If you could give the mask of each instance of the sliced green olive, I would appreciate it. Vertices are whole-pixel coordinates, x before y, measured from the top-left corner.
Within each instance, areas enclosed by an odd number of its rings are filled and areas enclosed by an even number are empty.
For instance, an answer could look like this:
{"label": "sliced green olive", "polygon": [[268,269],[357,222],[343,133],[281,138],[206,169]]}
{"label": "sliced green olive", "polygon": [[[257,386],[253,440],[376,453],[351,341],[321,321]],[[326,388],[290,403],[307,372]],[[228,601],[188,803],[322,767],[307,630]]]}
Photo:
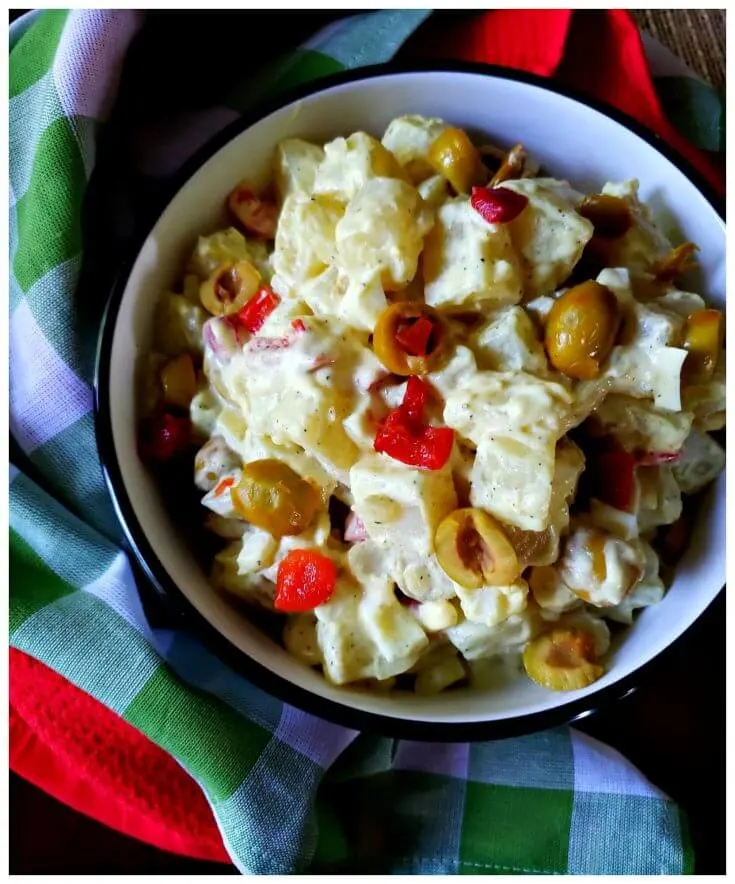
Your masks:
{"label": "sliced green olive", "polygon": [[614,294],[605,286],[590,280],[567,290],[554,304],[549,314],[545,329],[545,345],[549,359],[554,368],[570,377],[582,380],[589,380],[597,377],[614,344],[620,321],[617,301]]}
{"label": "sliced green olive", "polygon": [[276,459],[263,459],[245,465],[239,482],[230,492],[233,505],[238,514],[251,523],[277,537],[300,534],[311,524],[321,503],[319,492],[285,463]]}
{"label": "sliced green olive", "polygon": [[556,691],[577,690],[586,687],[601,677],[605,669],[597,663],[594,636],[581,628],[556,628],[529,641],[523,652],[523,662],[525,670],[531,679],[543,687]]}
{"label": "sliced green olive", "polygon": [[235,313],[242,309],[250,298],[257,292],[261,281],[260,273],[253,264],[246,260],[235,262],[228,261],[220,264],[206,281],[201,284],[200,291],[200,299],[204,308],[214,315],[227,315]]}
{"label": "sliced green olive", "polygon": [[488,585],[502,586],[514,583],[520,575],[520,568],[515,551],[499,522],[483,510],[475,508],[460,508],[451,513],[439,524],[435,536],[435,549],[438,562],[447,575],[458,584],[469,589],[476,589]]}
{"label": "sliced green olive", "polygon": [[[449,348],[449,338],[446,323],[437,311],[426,305],[416,302],[401,301],[392,304],[379,315],[373,334],[373,346],[376,356],[389,371],[402,376],[426,374],[441,367],[446,360]],[[425,352],[412,352],[400,343],[413,326],[419,322],[425,325],[430,323],[430,334],[426,343]]]}
{"label": "sliced green olive", "polygon": [[428,160],[435,172],[445,177],[458,194],[468,193],[473,185],[484,183],[487,174],[478,150],[464,131],[456,128],[448,128],[433,142],[429,150]]}

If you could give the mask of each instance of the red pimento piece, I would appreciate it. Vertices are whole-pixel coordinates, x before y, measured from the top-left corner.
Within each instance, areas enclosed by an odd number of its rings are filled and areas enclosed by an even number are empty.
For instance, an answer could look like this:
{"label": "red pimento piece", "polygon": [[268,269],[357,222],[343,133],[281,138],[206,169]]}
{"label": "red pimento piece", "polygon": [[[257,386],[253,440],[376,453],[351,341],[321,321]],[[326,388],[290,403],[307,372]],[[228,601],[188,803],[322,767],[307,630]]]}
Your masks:
{"label": "red pimento piece", "polygon": [[431,336],[433,332],[433,324],[429,318],[425,316],[421,316],[416,320],[401,327],[396,334],[396,341],[402,347],[404,351],[414,356],[427,356]]}
{"label": "red pimento piece", "polygon": [[527,197],[505,187],[488,188],[484,187],[473,187],[470,200],[472,206],[486,222],[493,224],[500,224],[509,223],[519,216],[528,203]]}
{"label": "red pimento piece", "polygon": [[374,443],[374,451],[385,453],[404,464],[430,470],[436,470],[444,466],[451,454],[454,441],[454,432],[451,428],[430,426],[424,422],[424,411],[432,392],[431,387],[426,381],[416,376],[412,376],[408,379],[402,404],[388,414],[379,427]]}
{"label": "red pimento piece", "polygon": [[429,383],[416,376],[410,376],[407,382],[402,402],[398,409],[411,421],[421,422],[425,408],[431,396],[432,391]]}
{"label": "red pimento piece", "polygon": [[235,217],[249,233],[254,234],[265,239],[274,239],[276,230],[278,211],[276,204],[260,198],[251,190],[243,182],[231,192],[228,198],[228,207]]}
{"label": "red pimento piece", "polygon": [[268,317],[276,308],[280,302],[280,298],[268,285],[262,285],[237,314],[237,321],[248,331],[253,335],[261,328]]}
{"label": "red pimento piece", "polygon": [[299,612],[308,611],[328,601],[336,587],[337,569],[332,559],[312,549],[292,549],[281,562],[278,569],[274,605],[276,610],[286,612]]}
{"label": "red pimento piece", "polygon": [[297,318],[292,320],[291,321],[291,326],[295,331],[302,332],[306,332],[307,328],[305,324],[301,318]]}
{"label": "red pimento piece", "polygon": [[235,477],[225,477],[216,485],[213,493],[215,497],[219,497],[228,489],[235,485]]}
{"label": "red pimento piece", "polygon": [[166,412],[142,422],[139,429],[139,450],[143,460],[158,461],[167,461],[189,446],[191,438],[191,425],[189,419],[181,417]]}
{"label": "red pimento piece", "polygon": [[595,494],[600,500],[621,511],[631,511],[634,502],[635,492],[635,468],[637,464],[635,457],[631,454],[623,450],[613,450],[600,453],[594,461]]}
{"label": "red pimento piece", "polygon": [[400,410],[396,410],[387,417],[379,429],[374,444],[374,449],[380,453],[386,453],[391,457],[407,465],[429,470],[441,469],[450,457],[454,440],[454,432],[451,428],[427,426],[419,429],[409,425]]}

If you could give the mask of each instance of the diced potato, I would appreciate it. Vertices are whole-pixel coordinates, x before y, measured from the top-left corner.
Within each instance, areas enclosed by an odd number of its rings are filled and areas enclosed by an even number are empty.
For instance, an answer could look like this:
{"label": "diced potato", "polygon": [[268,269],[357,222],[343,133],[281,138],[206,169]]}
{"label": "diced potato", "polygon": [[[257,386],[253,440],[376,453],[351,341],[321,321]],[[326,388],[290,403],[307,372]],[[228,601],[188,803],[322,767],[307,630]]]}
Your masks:
{"label": "diced potato", "polygon": [[446,399],[464,383],[468,378],[477,373],[477,363],[473,352],[465,345],[457,344],[447,363],[437,370],[428,375],[429,380],[442,396]]}
{"label": "diced potato", "polygon": [[674,474],[672,467],[667,465],[638,467],[636,474],[640,490],[641,503],[638,512],[638,525],[641,533],[645,533],[655,527],[671,524],[677,520],[682,512],[681,490]]}
{"label": "diced potato", "polygon": [[524,371],[534,374],[545,375],[549,369],[543,344],[532,320],[521,306],[509,306],[498,311],[471,336],[470,343],[475,354],[480,368],[501,371]]}
{"label": "diced potato", "polygon": [[406,115],[392,120],[382,138],[382,145],[389,150],[406,170],[412,181],[418,183],[432,175],[432,169],[428,162],[429,151],[432,144],[449,125],[439,118],[428,118],[417,115]]}
{"label": "diced potato", "polygon": [[633,621],[633,614],[635,610],[655,604],[662,600],[665,593],[665,587],[659,575],[659,559],[652,547],[646,541],[641,542],[645,558],[645,567],[643,576],[640,581],[623,599],[618,605],[606,609],[602,612],[605,618],[630,625]]}
{"label": "diced potato", "polygon": [[310,199],[296,192],[286,197],[279,218],[272,261],[274,271],[280,280],[290,289],[298,288],[299,284],[319,274],[334,261],[336,253],[335,230],[343,210],[335,203]]}
{"label": "diced potato", "polygon": [[523,372],[511,373],[484,371],[476,374],[446,394],[444,421],[478,446],[472,471],[470,500],[473,505],[486,510],[505,523],[530,531],[543,531],[548,525],[555,460],[556,441],[563,433],[563,423],[570,410],[571,396],[565,388],[553,382],[545,381]]}
{"label": "diced potato", "polygon": [[654,299],[653,303],[663,310],[677,314],[684,319],[688,318],[691,314],[706,307],[705,301],[700,295],[672,288]]}
{"label": "diced potato", "polygon": [[650,401],[612,393],[603,400],[594,412],[593,420],[605,434],[614,437],[626,450],[650,453],[672,453],[680,450],[691,429],[692,415],[685,412],[672,412],[659,409]]}
{"label": "diced potato", "polygon": [[637,583],[643,575],[645,560],[643,551],[638,541],[626,541],[595,528],[580,524],[572,532],[566,542],[564,550],[558,564],[560,577],[578,597],[596,607],[607,607],[618,604]]}
{"label": "diced potato", "polygon": [[639,182],[634,179],[618,183],[610,182],[603,187],[602,193],[625,199],[629,206],[634,223],[628,233],[615,243],[611,259],[622,266],[628,267],[635,272],[650,271],[658,259],[663,257],[671,250],[671,244],[655,224],[649,207],[639,200]]}
{"label": "diced potato", "polygon": [[506,436],[481,443],[478,447],[472,471],[470,499],[472,505],[484,509],[503,522],[528,531],[543,531],[549,522],[551,494],[553,478],[555,445],[552,441],[543,447]]}
{"label": "diced potato", "polygon": [[471,306],[487,302],[496,305],[519,303],[523,294],[523,287],[520,264],[506,225],[488,225],[472,207],[466,197],[447,201],[439,207],[435,226],[427,238],[423,255],[426,303],[434,307],[457,306]]}
{"label": "diced potato", "polygon": [[194,429],[203,436],[210,437],[214,434],[217,419],[221,410],[221,405],[211,389],[207,388],[198,392],[191,401],[189,412],[191,422]]}
{"label": "diced potato", "polygon": [[241,469],[237,468],[220,476],[212,488],[201,499],[201,504],[216,514],[225,518],[238,518],[239,515],[234,507],[231,497],[230,490],[237,485],[242,474]]}
{"label": "diced potato", "polygon": [[310,197],[313,190],[317,169],[324,159],[325,155],[323,148],[298,138],[283,139],[277,146],[274,159],[275,182],[280,202],[284,201],[287,196],[293,193],[299,193]]}
{"label": "diced potato", "polygon": [[298,287],[298,295],[315,315],[338,315],[341,303],[350,280],[336,264],[326,267],[316,275],[302,282]]}
{"label": "diced potato", "polygon": [[565,584],[560,575],[558,569],[550,565],[532,567],[529,578],[529,585],[536,603],[543,609],[559,613],[579,607],[583,604],[580,598]]}
{"label": "diced potato", "polygon": [[279,542],[268,532],[253,525],[248,525],[247,529],[242,538],[242,546],[237,558],[238,572],[242,575],[263,571],[272,565],[279,548]]}
{"label": "diced potato", "polygon": [[621,308],[629,308],[636,304],[632,288],[632,282],[629,270],[624,267],[616,267],[612,268],[605,268],[597,276],[596,281],[613,292]]}
{"label": "diced potato", "polygon": [[354,511],[363,522],[370,538],[381,544],[394,545],[399,548],[410,548],[426,557],[433,551],[433,538],[439,522],[457,506],[457,499],[449,465],[439,470],[427,471],[408,467],[383,454],[373,454],[362,457],[350,470],[349,482],[354,498]]}
{"label": "diced potato", "polygon": [[466,660],[470,661],[507,653],[518,653],[540,627],[540,620],[536,611],[530,607],[520,613],[512,616],[498,624],[491,627],[465,619],[457,625],[446,630],[446,636]]}
{"label": "diced potato", "polygon": [[318,643],[316,632],[316,620],[313,614],[300,614],[288,617],[283,633],[283,642],[287,651],[308,666],[315,666],[322,662],[321,653]]}
{"label": "diced potato", "polygon": [[683,446],[680,460],[673,465],[673,473],[682,492],[686,494],[696,494],[717,478],[725,467],[725,452],[715,440],[707,434],[695,429],[688,437]]}
{"label": "diced potato", "polygon": [[350,279],[344,271],[336,265],[332,265],[317,276],[303,283],[299,288],[299,295],[315,314],[324,314],[337,317],[350,327],[361,331],[372,332],[379,316],[387,308],[388,304],[378,273],[364,279]]}
{"label": "diced potato", "polygon": [[210,512],[205,515],[203,522],[203,527],[208,531],[224,539],[235,541],[242,538],[248,526],[244,521],[237,519],[230,519]]}
{"label": "diced potato", "polygon": [[555,298],[548,295],[543,295],[526,302],[524,306],[527,312],[536,322],[539,327],[543,328],[546,324],[550,312],[555,302]]}
{"label": "diced potato", "polygon": [[426,556],[418,552],[416,548],[410,549],[406,547],[393,557],[391,574],[397,585],[405,595],[420,602],[439,601],[453,598],[455,594],[455,586],[443,570],[434,556]]}
{"label": "diced potato", "polygon": [[455,583],[456,592],[459,599],[462,611],[467,620],[485,625],[489,627],[495,626],[512,616],[519,614],[526,608],[528,592],[528,585],[525,580],[520,579],[510,586],[486,586],[479,589],[466,589]]}
{"label": "diced potato", "polygon": [[202,331],[207,315],[201,306],[193,304],[182,295],[173,293],[167,293],[160,298],[156,309],[154,329],[154,345],[156,350],[168,356],[177,356],[185,353],[200,352],[202,348]]}
{"label": "diced potato", "polygon": [[372,277],[350,281],[339,305],[338,314],[345,322],[354,328],[372,333],[380,315],[389,305],[383,289],[379,274],[375,273]]}
{"label": "diced potato", "polygon": [[[625,540],[634,540],[638,538],[639,534],[638,518],[636,513],[623,511],[609,505],[602,501],[593,498],[590,502],[590,515],[592,524],[613,535],[620,537]],[[640,499],[640,490],[637,495]]]}
{"label": "diced potato", "polygon": [[521,566],[550,564],[558,559],[561,536],[565,534],[569,526],[569,506],[576,493],[578,481],[585,465],[584,453],[571,440],[564,438],[557,445],[549,508],[549,521],[547,526],[542,532],[524,531],[511,526],[505,526],[508,536],[516,551]]}
{"label": "diced potato", "polygon": [[209,278],[220,264],[230,262],[249,261],[253,263],[266,281],[270,279],[270,270],[266,246],[260,242],[249,242],[234,226],[199,238],[189,261],[188,272],[197,276],[202,281]]}
{"label": "diced potato", "polygon": [[411,668],[428,645],[428,638],[413,616],[399,604],[388,584],[381,586],[375,582],[362,588],[340,579],[334,593],[328,602],[314,609],[317,619],[317,638],[322,655],[325,675],[332,683],[343,684],[367,678],[387,679],[404,672]]}
{"label": "diced potato", "polygon": [[522,213],[507,225],[514,248],[521,257],[524,275],[524,291],[527,299],[552,293],[568,278],[593,232],[592,224],[576,212],[575,204],[569,196],[563,195],[558,186],[550,187],[548,179],[529,179],[506,181],[501,186],[526,196],[530,202]]}
{"label": "diced potato", "polygon": [[693,425],[703,431],[715,431],[723,428],[725,424],[726,396],[726,360],[724,350],[719,358],[713,377],[708,380],[685,386],[682,392],[683,408],[694,415]]}
{"label": "diced potato", "polygon": [[423,200],[436,209],[450,198],[450,193],[446,179],[440,175],[433,175],[421,182],[418,186],[418,191]]}
{"label": "diced potato", "polygon": [[448,600],[439,600],[419,603],[412,610],[422,627],[428,632],[440,632],[455,625],[458,620],[458,614],[456,609]]}
{"label": "diced potato", "polygon": [[225,441],[221,436],[213,435],[200,449],[195,457],[194,468],[194,483],[200,489],[206,492],[211,491],[222,477],[233,472],[241,466],[239,458],[227,445]]}
{"label": "diced potato", "polygon": [[405,180],[406,175],[396,158],[378,140],[363,132],[357,132],[346,138],[339,137],[324,145],[325,158],[316,171],[313,189],[314,194],[331,198],[345,204],[351,201],[368,182],[376,178],[392,178]]}
{"label": "diced potato", "polygon": [[275,586],[273,582],[260,574],[249,573],[241,574],[238,568],[237,561],[242,545],[242,540],[232,542],[223,550],[215,556],[210,577],[213,586],[248,602],[272,611],[274,607],[273,601],[275,593]]}
{"label": "diced potato", "polygon": [[679,315],[648,304],[632,302],[630,306],[624,336],[627,341],[614,347],[608,360],[607,366],[600,378],[612,381],[612,391],[640,398],[652,398],[658,408],[676,412],[681,411],[681,371],[688,352],[678,346],[683,320]]}
{"label": "diced potato", "polygon": [[404,287],[415,277],[425,237],[433,223],[433,213],[429,206],[423,203],[415,188],[403,181],[386,178],[375,178],[366,183],[348,205],[343,217],[336,226],[336,246],[339,265],[352,279],[362,281],[372,279],[378,271],[385,290],[396,290]]}
{"label": "diced potato", "polygon": [[454,389],[447,392],[444,414],[445,422],[479,446],[493,437],[507,435],[531,443],[535,441],[545,446],[547,439],[555,442],[562,434],[573,398],[566,388],[553,381],[541,379],[525,372],[507,372],[481,371],[463,379]]}
{"label": "diced potato", "polygon": [[439,693],[454,684],[461,681],[467,677],[467,672],[457,656],[441,661],[419,673],[415,683],[415,690],[418,695],[431,695]]}

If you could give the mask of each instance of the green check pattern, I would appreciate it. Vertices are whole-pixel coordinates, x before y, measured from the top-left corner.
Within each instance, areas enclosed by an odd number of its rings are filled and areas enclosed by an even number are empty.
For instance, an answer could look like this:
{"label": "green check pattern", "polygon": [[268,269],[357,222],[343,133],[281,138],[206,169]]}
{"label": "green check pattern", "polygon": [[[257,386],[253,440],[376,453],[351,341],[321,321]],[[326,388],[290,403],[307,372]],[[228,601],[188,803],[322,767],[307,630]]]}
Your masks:
{"label": "green check pattern", "polygon": [[[79,300],[83,245],[82,204],[95,163],[99,132],[114,103],[125,55],[144,19],[134,11],[57,10],[29,13],[10,27],[10,412],[13,460],[10,470],[10,642],[37,658],[125,718],[173,756],[199,784],[209,801],[233,861],[243,873],[317,872],[663,874],[691,872],[693,860],[680,810],[613,750],[572,729],[559,729],[518,739],[482,744],[425,744],[379,738],[327,723],[271,698],[226,667],[185,632],[151,628],[145,617],[101,475],[93,431],[89,305]],[[354,16],[328,28],[254,79],[251,73],[216,109],[220,126],[264,94],[341,69],[388,60],[429,13],[422,11],[380,11]]]}

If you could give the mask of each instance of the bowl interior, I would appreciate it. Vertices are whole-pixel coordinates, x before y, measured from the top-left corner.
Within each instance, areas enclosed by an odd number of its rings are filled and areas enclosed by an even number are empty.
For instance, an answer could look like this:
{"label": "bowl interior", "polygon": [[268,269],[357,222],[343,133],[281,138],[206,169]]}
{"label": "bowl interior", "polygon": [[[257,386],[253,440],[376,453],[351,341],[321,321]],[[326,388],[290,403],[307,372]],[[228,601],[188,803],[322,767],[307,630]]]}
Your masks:
{"label": "bowl interior", "polygon": [[283,679],[339,704],[391,717],[448,724],[493,721],[544,712],[595,693],[619,681],[661,652],[696,619],[724,584],[725,514],[725,480],[723,475],[706,496],[693,541],[663,602],[641,614],[613,651],[605,676],[588,689],[569,695],[546,692],[523,677],[510,677],[485,689],[465,689],[430,698],[404,695],[391,697],[331,686],[318,674],[300,665],[211,589],[203,573],[185,544],[153,481],[136,456],[134,384],[134,367],[139,355],[149,350],[154,306],[159,293],[173,283],[198,236],[223,226],[225,197],[234,184],[245,176],[259,186],[267,180],[272,149],[281,138],[293,136],[322,140],[363,129],[379,137],[391,118],[408,113],[439,116],[505,147],[521,141],[554,177],[566,178],[582,190],[593,191],[609,180],[640,179],[642,198],[652,207],[661,226],[677,241],[688,238],[700,245],[701,272],[693,286],[713,303],[724,307],[725,279],[724,225],[706,199],[675,165],[642,138],[596,110],[567,97],[525,82],[467,72],[419,72],[381,75],[336,85],[279,109],[242,132],[205,163],[171,201],[146,241],[129,276],[116,319],[110,357],[109,388],[100,394],[109,401],[113,443],[125,490],[139,525],[168,575],[200,613],[237,648]]}

